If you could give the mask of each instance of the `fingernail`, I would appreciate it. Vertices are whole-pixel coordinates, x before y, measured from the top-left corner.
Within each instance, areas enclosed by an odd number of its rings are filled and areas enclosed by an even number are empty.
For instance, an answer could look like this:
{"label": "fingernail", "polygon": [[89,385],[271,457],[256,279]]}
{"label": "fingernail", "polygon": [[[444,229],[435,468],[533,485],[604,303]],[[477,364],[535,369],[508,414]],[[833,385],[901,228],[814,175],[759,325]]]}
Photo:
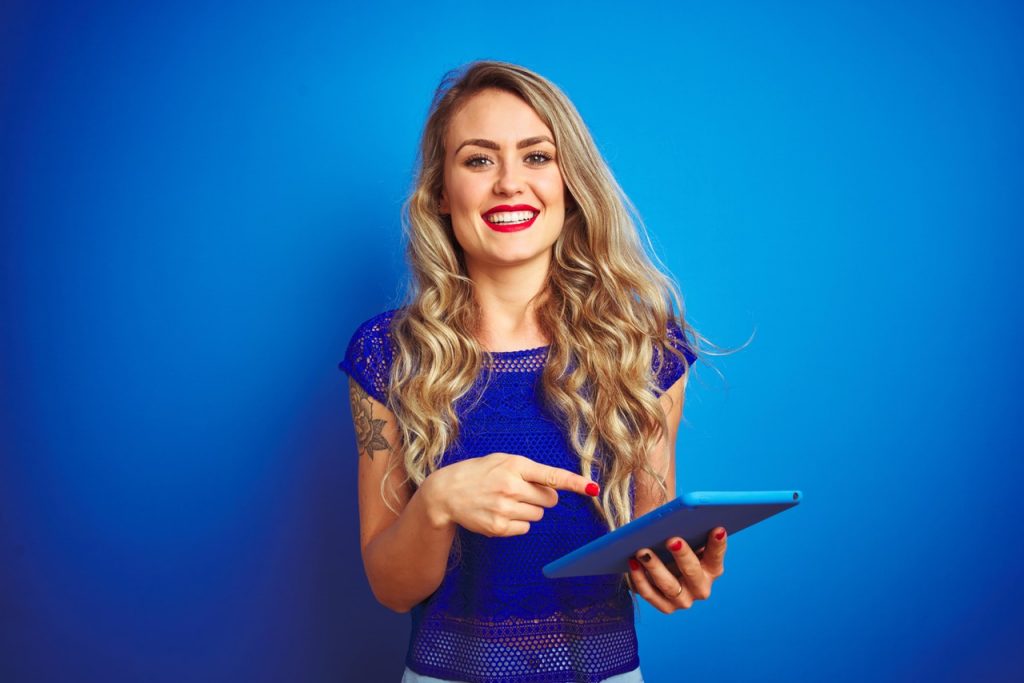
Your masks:
{"label": "fingernail", "polygon": [[649,562],[652,558],[650,553],[645,552],[644,554],[640,555],[640,560],[645,563]]}
{"label": "fingernail", "polygon": [[669,549],[673,551],[679,551],[683,546],[682,540],[677,540],[669,544]]}
{"label": "fingernail", "polygon": [[724,529],[715,535],[716,540],[721,540],[725,537],[726,533]]}
{"label": "fingernail", "polygon": [[598,484],[592,482],[588,483],[585,489],[586,494],[595,497],[599,494],[600,488]]}
{"label": "fingernail", "polygon": [[640,569],[641,565],[634,559],[633,558],[629,558],[628,562],[631,569],[631,570],[635,571]]}

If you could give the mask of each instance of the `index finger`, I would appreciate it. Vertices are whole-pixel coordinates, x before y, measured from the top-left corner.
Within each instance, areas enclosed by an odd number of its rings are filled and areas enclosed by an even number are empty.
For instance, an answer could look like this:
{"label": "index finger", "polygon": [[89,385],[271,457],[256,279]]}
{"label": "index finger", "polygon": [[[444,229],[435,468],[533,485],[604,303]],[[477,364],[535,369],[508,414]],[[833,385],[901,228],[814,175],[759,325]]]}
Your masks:
{"label": "index finger", "polygon": [[545,465],[524,459],[519,475],[525,480],[532,483],[539,484],[555,489],[571,491],[585,495],[596,496],[600,493],[599,485],[577,473],[571,472],[565,469]]}

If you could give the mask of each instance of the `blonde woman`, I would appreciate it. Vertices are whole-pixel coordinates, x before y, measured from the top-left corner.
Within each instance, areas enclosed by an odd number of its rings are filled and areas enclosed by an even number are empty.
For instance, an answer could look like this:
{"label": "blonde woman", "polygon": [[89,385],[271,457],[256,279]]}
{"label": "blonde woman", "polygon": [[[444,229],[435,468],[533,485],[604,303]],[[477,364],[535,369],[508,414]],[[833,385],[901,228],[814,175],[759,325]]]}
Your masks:
{"label": "blonde woman", "polygon": [[677,286],[653,264],[641,241],[643,228],[600,155],[576,109],[555,85],[525,68],[501,62],[477,62],[447,76],[436,92],[423,133],[416,184],[405,208],[407,255],[413,279],[406,304],[368,319],[355,331],[341,366],[349,375],[351,406],[359,445],[358,480],[362,557],[372,591],[383,605],[414,618],[403,682],[488,682],[641,681],[632,592],[666,614],[706,598],[723,570],[725,529],[714,529],[700,557],[679,537],[667,540],[676,564],[667,567],[650,548],[639,548],[628,575],[546,579],[542,565],[671,499],[675,489],[674,446],[690,364],[694,361],[697,335],[683,319]]}

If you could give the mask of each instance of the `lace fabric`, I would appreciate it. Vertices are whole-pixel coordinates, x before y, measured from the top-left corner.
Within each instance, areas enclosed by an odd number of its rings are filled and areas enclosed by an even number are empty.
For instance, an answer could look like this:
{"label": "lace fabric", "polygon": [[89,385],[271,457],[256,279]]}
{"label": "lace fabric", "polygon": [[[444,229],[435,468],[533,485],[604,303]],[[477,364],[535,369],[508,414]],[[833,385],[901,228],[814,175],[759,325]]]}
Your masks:
{"label": "lace fabric", "polygon": [[[542,566],[606,532],[606,526],[593,500],[577,494],[560,492],[559,504],[545,511],[544,517],[523,536],[491,538],[459,528],[446,575],[436,592],[412,610],[413,627],[405,664],[417,674],[476,683],[562,683],[569,680],[592,683],[639,667],[632,598],[622,575],[548,579],[541,573]],[[491,374],[455,406],[461,422],[459,439],[441,458],[442,467],[494,452],[517,453],[544,464],[576,471],[579,463],[557,421],[542,407],[539,379],[549,347],[491,354]],[[340,367],[380,402],[385,403],[388,374],[393,356],[387,329],[395,311],[387,311],[363,323],[353,336]],[[662,392],[682,376],[684,367],[674,355],[653,363]],[[693,358],[678,329],[673,336],[690,363]]]}
{"label": "lace fabric", "polygon": [[[426,676],[418,674],[406,667],[400,683],[460,683],[462,682],[443,679],[430,676]],[[640,668],[622,674],[618,674],[600,681],[600,683],[645,683]]]}

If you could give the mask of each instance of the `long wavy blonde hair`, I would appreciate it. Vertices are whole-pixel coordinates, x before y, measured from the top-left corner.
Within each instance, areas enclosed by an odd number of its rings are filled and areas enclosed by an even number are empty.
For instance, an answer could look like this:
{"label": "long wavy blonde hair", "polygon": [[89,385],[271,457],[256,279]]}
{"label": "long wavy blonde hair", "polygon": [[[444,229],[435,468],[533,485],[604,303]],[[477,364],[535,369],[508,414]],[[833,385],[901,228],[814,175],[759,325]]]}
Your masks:
{"label": "long wavy blonde hair", "polygon": [[651,261],[657,259],[641,219],[604,162],[575,106],[554,84],[526,68],[502,62],[479,61],[447,74],[436,91],[423,132],[414,187],[403,208],[403,226],[411,278],[404,305],[394,316],[391,332],[395,347],[388,402],[399,423],[404,462],[393,462],[389,474],[401,464],[409,481],[419,487],[458,436],[459,420],[454,408],[456,400],[468,393],[489,357],[478,341],[479,310],[460,246],[454,236],[449,216],[438,213],[445,161],[444,140],[451,120],[468,98],[485,89],[499,89],[516,95],[529,104],[553,133],[558,163],[567,191],[565,224],[555,245],[546,287],[536,299],[538,324],[551,343],[540,381],[549,408],[562,418],[569,444],[579,458],[579,471],[586,476],[597,475],[603,494],[594,501],[611,529],[632,519],[630,488],[635,475],[644,470],[656,484],[662,499],[668,498],[664,479],[647,459],[668,426],[657,396],[652,362],[670,353],[687,361],[668,339],[667,328],[670,318],[695,340],[704,339],[685,322],[679,288]]}

